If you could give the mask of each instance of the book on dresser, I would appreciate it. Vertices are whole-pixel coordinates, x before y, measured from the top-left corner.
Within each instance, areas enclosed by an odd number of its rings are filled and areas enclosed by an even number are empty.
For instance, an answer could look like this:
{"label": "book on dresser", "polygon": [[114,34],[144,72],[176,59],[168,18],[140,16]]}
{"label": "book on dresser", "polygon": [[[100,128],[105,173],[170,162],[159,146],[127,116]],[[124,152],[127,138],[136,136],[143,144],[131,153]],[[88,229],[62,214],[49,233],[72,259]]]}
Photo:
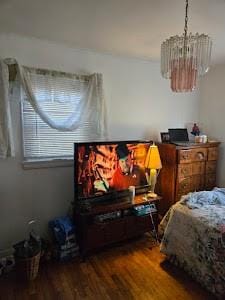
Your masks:
{"label": "book on dresser", "polygon": [[191,192],[205,190],[210,190],[216,186],[216,175],[218,154],[219,142],[210,142],[208,143],[187,143],[178,145],[170,143],[162,143],[158,144],[159,151],[162,162],[162,168],[157,181],[157,191],[164,199],[160,206],[160,212],[162,215],[176,202],[180,200],[181,196]]}

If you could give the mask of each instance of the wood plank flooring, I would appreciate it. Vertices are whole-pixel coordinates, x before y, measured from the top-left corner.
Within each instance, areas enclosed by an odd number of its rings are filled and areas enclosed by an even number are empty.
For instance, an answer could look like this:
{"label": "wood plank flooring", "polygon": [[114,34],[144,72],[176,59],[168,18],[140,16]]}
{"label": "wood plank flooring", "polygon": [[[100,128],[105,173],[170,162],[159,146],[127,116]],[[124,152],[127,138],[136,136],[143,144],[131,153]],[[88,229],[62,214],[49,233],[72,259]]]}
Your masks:
{"label": "wood plank flooring", "polygon": [[182,271],[171,265],[165,261],[165,257],[159,251],[159,246],[152,247],[152,242],[147,234],[144,237],[118,245],[89,256],[84,263],[78,258],[68,263],[57,263],[57,262],[41,265],[38,277],[35,281],[28,283],[21,283],[14,272],[0,279],[0,299],[5,300],[18,299],[22,300],[31,299],[55,299],[73,299],[118,300],[122,299],[155,300],[209,300],[215,298],[207,292],[197,283]]}

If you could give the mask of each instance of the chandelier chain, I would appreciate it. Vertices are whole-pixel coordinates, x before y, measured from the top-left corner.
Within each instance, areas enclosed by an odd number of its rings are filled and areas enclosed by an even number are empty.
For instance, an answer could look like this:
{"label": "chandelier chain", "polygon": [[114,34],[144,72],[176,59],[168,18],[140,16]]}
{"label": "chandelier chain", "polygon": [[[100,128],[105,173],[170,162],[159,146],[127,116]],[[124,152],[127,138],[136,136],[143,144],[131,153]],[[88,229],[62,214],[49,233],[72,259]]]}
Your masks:
{"label": "chandelier chain", "polygon": [[187,35],[188,26],[187,24],[188,22],[188,0],[186,0],[185,16],[185,20],[184,33],[185,39]]}

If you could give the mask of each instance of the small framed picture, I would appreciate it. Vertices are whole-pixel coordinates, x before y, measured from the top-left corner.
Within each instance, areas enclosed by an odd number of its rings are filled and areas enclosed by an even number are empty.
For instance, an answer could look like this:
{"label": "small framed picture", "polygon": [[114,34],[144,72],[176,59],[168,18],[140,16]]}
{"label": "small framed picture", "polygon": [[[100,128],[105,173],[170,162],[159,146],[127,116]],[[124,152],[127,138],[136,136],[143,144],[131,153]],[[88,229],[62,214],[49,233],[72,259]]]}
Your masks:
{"label": "small framed picture", "polygon": [[159,133],[161,134],[161,142],[164,143],[169,143],[170,141],[170,137],[169,132],[163,132]]}

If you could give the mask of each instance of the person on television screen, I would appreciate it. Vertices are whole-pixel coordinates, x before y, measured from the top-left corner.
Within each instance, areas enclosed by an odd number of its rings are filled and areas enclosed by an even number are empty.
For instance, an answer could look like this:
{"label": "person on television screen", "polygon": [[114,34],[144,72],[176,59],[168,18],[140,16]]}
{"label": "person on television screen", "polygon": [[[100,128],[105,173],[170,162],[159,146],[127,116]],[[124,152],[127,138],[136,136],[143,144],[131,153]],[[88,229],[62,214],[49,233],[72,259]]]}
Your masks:
{"label": "person on television screen", "polygon": [[106,180],[102,181],[95,182],[95,188],[99,190],[105,191],[105,192],[112,188],[116,190],[121,190],[128,189],[130,185],[131,186],[138,186],[147,185],[147,181],[146,176],[144,170],[139,167],[138,165],[134,165],[129,150],[125,144],[120,144],[115,148],[118,159],[118,163],[119,165],[118,167],[115,171],[109,183]]}

